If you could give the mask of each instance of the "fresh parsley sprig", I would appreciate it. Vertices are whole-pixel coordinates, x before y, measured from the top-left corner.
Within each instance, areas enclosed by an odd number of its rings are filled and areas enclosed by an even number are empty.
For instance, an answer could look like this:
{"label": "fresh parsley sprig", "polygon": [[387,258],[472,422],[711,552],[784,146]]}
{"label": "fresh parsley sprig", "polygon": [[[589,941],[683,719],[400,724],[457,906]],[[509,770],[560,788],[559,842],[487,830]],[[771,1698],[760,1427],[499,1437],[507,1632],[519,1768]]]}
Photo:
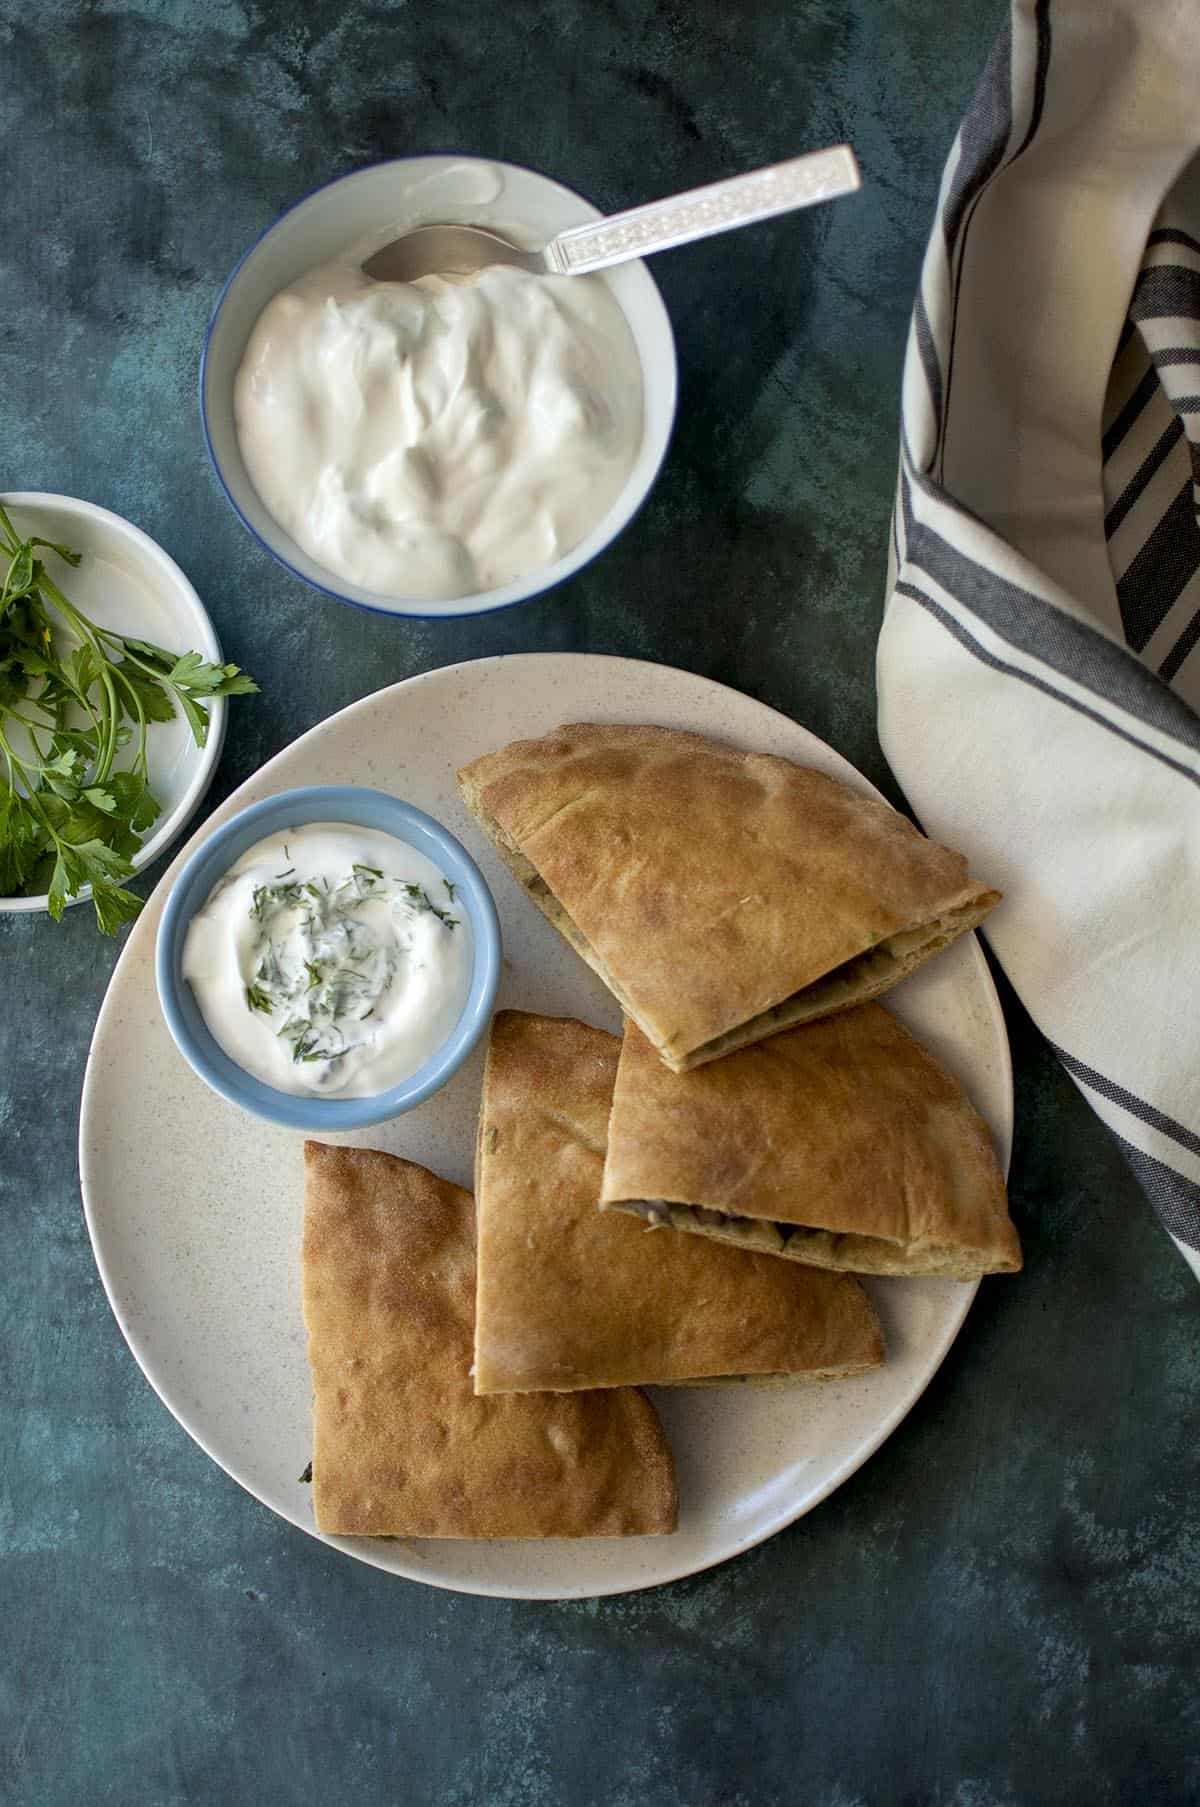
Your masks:
{"label": "fresh parsley sprig", "polygon": [[[176,653],[94,624],[48,575],[36,549],[45,547],[76,568],[80,553],[37,536],[23,541],[0,505],[0,565],[6,570],[0,592],[0,895],[48,895],[50,914],[58,920],[68,898],[90,883],[99,928],[109,935],[140,911],[140,900],[123,886],[146,832],[162,812],[149,784],[148,727],[183,714],[199,747],[206,743],[212,698],[255,692],[259,686],[235,665],[207,662],[199,652]],[[117,760],[132,745],[132,758]]]}

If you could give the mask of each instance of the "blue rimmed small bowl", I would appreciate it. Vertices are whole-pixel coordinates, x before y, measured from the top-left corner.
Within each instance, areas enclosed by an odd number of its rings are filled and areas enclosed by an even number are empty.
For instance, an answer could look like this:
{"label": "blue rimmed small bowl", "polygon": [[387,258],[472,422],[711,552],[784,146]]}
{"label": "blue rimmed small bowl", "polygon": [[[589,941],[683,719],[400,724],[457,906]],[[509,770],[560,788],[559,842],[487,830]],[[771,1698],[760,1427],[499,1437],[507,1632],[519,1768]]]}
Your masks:
{"label": "blue rimmed small bowl", "polygon": [[[211,835],[193,855],[173,885],[160,921],[156,947],[156,982],[162,1010],[175,1043],[196,1074],[223,1098],[271,1122],[309,1133],[348,1131],[378,1123],[410,1111],[446,1084],[475,1048],[490,1022],[501,969],[501,938],[496,908],[481,872],[459,841],[429,815],[389,794],[352,786],[315,786],[286,791],[249,806]],[[443,1044],[410,1078],[382,1093],[358,1098],[319,1098],[282,1092],[248,1073],[226,1053],[209,1030],[182,969],[183,944],[194,913],[203,906],[217,882],[246,851],[273,833],[316,823],[347,823],[394,836],[425,855],[452,881],[472,931],[473,963],[470,989],[457,1025]]]}

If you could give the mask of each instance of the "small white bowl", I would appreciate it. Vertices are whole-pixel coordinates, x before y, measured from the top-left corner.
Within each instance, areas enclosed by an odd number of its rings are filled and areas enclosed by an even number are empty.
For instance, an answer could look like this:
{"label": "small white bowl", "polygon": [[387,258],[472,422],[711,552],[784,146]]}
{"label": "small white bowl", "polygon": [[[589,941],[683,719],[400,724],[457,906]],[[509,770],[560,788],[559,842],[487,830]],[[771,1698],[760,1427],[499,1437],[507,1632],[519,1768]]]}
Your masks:
{"label": "small white bowl", "polygon": [[[118,515],[87,501],[51,493],[11,492],[0,497],[19,534],[39,536],[70,547],[84,556],[76,569],[45,548],[38,550],[53,581],[98,625],[181,652],[195,650],[214,663],[224,658],[213,625],[190,582],[170,557],[142,531]],[[226,698],[217,698],[209,705],[210,725],[205,748],[198,748],[183,717],[149,727],[150,786],[164,809],[133,861],[138,870],[150,863],[175,840],[204,797],[220,755],[226,727]],[[0,912],[47,911],[47,895],[24,897],[0,896]],[[67,904],[87,901],[92,888],[85,885]]]}
{"label": "small white bowl", "polygon": [[250,333],[268,301],[311,269],[361,244],[367,256],[412,226],[435,221],[486,225],[527,246],[538,246],[563,229],[602,217],[597,209],[575,193],[544,176],[518,166],[472,158],[433,156],[385,162],[332,182],[297,203],[267,229],[236,266],[218,300],[206,335],[200,378],[202,420],[210,456],[226,495],[246,527],[280,562],[319,591],[365,609],[399,616],[448,617],[485,613],[518,603],[551,588],[595,558],[628,523],[650,491],[667,449],[676,407],[677,373],[674,340],[665,305],[644,262],[628,263],[601,275],[625,315],[637,348],[643,381],[644,425],[640,452],[618,498],[598,525],[562,559],[503,586],[447,601],[389,596],[343,580],[310,557],[267,511],[248,476],[238,444],[234,413],[234,383]]}

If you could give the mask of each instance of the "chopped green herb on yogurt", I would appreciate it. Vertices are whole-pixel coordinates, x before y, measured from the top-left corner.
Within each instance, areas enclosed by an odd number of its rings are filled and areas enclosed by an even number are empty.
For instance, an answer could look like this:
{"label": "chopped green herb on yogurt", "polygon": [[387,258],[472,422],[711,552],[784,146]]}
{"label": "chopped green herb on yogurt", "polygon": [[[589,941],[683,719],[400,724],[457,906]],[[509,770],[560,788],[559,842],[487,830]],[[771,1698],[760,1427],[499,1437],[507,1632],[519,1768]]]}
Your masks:
{"label": "chopped green herb on yogurt", "polygon": [[280,865],[285,844],[275,836],[245,853],[193,918],[185,944],[183,968],[210,1029],[232,1059],[279,1089],[361,1096],[387,1089],[412,1074],[445,1039],[457,1020],[469,989],[471,958],[469,925],[432,900],[441,887],[453,901],[454,888],[421,853],[392,837],[346,825],[316,825],[288,830],[287,865]]}

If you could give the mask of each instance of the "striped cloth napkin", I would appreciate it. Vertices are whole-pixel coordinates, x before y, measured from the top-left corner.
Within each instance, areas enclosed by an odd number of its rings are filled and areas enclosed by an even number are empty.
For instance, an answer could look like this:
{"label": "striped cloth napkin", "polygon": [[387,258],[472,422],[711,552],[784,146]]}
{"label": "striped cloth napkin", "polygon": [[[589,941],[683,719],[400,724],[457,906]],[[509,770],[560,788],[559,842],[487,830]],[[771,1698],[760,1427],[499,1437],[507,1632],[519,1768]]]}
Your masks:
{"label": "striped cloth napkin", "polygon": [[886,756],[927,831],[962,850],[1007,899],[987,924],[987,938],[1025,1005],[1119,1145],[1162,1220],[1200,1277],[1200,494],[1200,13],[1195,0],[1017,0],[949,156],[912,320],[903,379],[901,460],[878,669],[880,735]]}

